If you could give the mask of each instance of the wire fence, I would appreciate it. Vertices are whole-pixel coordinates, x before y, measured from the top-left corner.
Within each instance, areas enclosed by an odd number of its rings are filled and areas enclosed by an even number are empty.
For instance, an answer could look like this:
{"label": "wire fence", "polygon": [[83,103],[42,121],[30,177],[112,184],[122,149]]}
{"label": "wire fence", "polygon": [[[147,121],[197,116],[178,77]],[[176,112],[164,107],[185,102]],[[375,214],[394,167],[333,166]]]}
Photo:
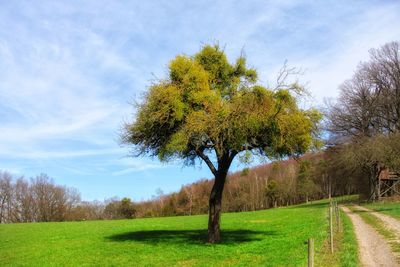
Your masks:
{"label": "wire fence", "polygon": [[[340,214],[340,208],[337,199],[330,198],[329,203],[328,212],[328,216],[327,216],[329,228],[328,235],[328,242],[329,248],[323,248],[320,257],[321,262],[325,262],[325,260],[332,256],[336,251],[337,253],[338,245],[333,243],[336,241],[335,236],[340,234],[342,231],[342,224]],[[315,255],[314,238],[309,238],[307,242],[308,246],[308,267],[314,267],[315,261]]]}

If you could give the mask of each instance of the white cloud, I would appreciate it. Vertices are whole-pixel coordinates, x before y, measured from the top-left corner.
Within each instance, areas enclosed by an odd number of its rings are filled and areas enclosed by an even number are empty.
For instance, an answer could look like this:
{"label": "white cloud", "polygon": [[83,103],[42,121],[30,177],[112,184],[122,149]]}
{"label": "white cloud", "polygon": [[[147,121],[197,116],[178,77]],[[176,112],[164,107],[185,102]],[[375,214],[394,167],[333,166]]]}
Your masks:
{"label": "white cloud", "polygon": [[147,170],[164,168],[165,167],[157,164],[142,164],[140,165],[135,167],[127,168],[117,171],[113,172],[112,175],[115,176],[120,176],[128,174],[142,171]]}

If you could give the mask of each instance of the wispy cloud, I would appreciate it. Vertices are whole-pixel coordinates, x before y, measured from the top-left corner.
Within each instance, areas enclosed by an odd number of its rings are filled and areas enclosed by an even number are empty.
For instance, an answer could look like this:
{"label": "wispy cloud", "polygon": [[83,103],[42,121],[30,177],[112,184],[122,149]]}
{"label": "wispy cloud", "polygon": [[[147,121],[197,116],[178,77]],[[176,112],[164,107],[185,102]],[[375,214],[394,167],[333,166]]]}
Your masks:
{"label": "wispy cloud", "polygon": [[133,173],[140,172],[146,170],[152,170],[157,169],[164,168],[166,167],[158,164],[142,164],[135,167],[132,167],[128,168],[113,172],[112,173],[113,176],[119,176]]}
{"label": "wispy cloud", "polygon": [[9,150],[6,154],[11,158],[28,159],[45,159],[68,158],[77,158],[93,156],[112,155],[121,155],[121,149],[95,149],[93,150],[84,150],[62,151],[40,151],[40,150],[24,152],[25,151],[17,152],[15,151],[10,153]]}
{"label": "wispy cloud", "polygon": [[[336,24],[330,25],[331,31],[336,31],[335,38],[330,39],[331,44],[324,49],[317,51],[309,51],[310,55],[294,63],[307,68],[305,79],[309,81],[309,86],[318,104],[322,105],[322,100],[326,98],[335,98],[338,94],[338,89],[339,85],[352,76],[358,64],[362,61],[368,60],[369,56],[368,50],[372,48],[377,48],[388,42],[400,40],[400,26],[398,21],[399,17],[397,10],[400,10],[400,2],[394,2],[389,5],[377,6],[374,8],[363,7],[358,14],[354,14],[351,21],[349,21],[338,29]],[[393,27],[397,24],[399,27]]]}

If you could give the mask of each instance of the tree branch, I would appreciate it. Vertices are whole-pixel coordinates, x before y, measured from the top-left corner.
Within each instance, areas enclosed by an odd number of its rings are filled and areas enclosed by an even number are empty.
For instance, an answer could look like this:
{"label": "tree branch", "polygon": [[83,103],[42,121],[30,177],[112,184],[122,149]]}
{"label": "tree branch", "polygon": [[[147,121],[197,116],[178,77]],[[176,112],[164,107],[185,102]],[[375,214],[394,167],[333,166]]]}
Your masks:
{"label": "tree branch", "polygon": [[247,145],[243,145],[240,149],[241,150],[237,150],[233,151],[235,154],[235,155],[239,153],[240,152],[247,150],[249,150],[249,151],[255,148],[256,148],[258,147],[254,144],[245,144]]}
{"label": "tree branch", "polygon": [[293,67],[289,67],[286,59],[283,65],[279,71],[276,80],[276,84],[274,89],[273,90],[275,91],[279,89],[288,89],[293,91],[298,94],[307,93],[304,88],[300,88],[304,86],[297,86],[298,82],[297,79],[293,82],[289,82],[287,81],[290,76],[295,76],[304,75],[304,70],[300,68]]}
{"label": "tree branch", "polygon": [[238,153],[237,151],[233,151],[230,153],[229,160],[232,162],[234,158]]}
{"label": "tree branch", "polygon": [[204,161],[208,166],[211,171],[214,175],[215,176],[217,176],[217,170],[214,165],[211,161],[208,156],[204,154],[203,150],[196,150],[197,155],[202,159],[204,160]]}

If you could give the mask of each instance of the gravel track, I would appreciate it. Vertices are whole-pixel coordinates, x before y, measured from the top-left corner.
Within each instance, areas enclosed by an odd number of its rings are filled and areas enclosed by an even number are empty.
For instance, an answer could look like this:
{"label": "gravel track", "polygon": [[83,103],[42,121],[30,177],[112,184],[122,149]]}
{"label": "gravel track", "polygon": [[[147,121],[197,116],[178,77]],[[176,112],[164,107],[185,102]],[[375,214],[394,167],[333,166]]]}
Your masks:
{"label": "gravel track", "polygon": [[353,223],[355,232],[359,247],[359,253],[360,259],[362,266],[369,267],[385,266],[386,267],[395,267],[400,266],[396,261],[395,256],[386,240],[372,227],[363,221],[361,217],[357,214],[353,212],[348,208],[342,206],[341,209],[346,213]]}

